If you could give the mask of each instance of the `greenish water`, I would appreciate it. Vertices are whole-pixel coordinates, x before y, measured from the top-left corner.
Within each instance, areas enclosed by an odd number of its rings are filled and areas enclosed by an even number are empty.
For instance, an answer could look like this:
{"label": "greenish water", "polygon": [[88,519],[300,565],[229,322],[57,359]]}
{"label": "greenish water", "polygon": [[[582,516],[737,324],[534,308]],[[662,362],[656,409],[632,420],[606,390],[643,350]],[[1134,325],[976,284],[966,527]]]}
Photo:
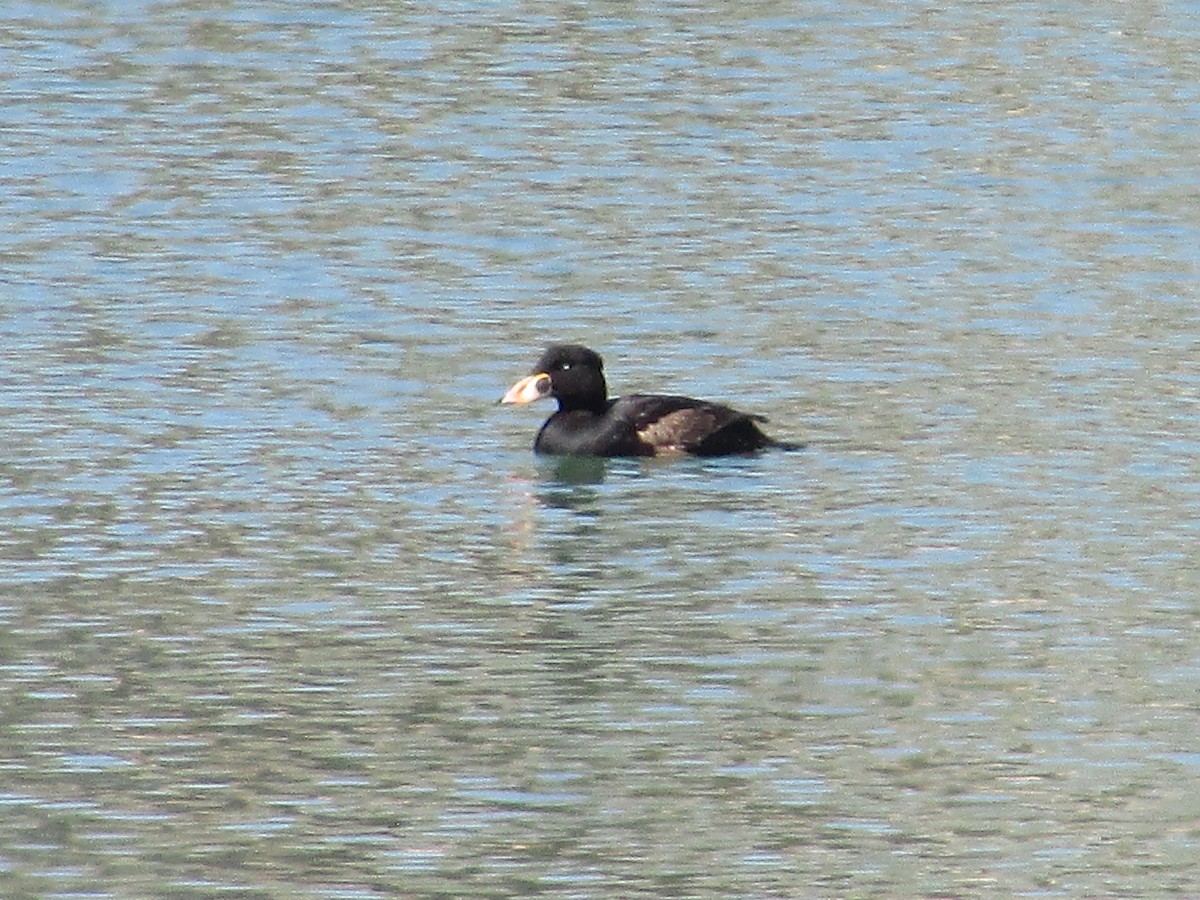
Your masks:
{"label": "greenish water", "polygon": [[[1182,4],[854,5],[583,4],[570,7],[259,2],[226,9],[188,4],[10,3],[0,20],[1,215],[0,390],[0,883],[6,896],[1119,897],[1196,895],[1200,475],[1196,468],[1200,95],[1195,19]],[[808,449],[744,459],[570,463],[535,459],[529,449],[545,409],[494,405],[548,340],[584,340],[604,353],[615,391],[661,390],[734,401]]]}

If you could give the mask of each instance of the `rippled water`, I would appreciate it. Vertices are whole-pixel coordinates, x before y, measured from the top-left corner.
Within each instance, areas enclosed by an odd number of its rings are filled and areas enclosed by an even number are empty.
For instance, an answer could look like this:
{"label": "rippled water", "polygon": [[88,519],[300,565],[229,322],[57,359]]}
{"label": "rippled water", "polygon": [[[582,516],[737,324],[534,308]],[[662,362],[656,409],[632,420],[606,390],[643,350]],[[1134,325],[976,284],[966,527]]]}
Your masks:
{"label": "rippled water", "polygon": [[[0,613],[0,880],[6,896],[1193,897],[1199,890],[1200,597],[1196,342],[1200,339],[1200,36],[1192,4],[573,4],[257,3],[8,3],[0,17],[1,288]],[[545,410],[498,408],[494,400],[555,339],[584,340],[604,353],[614,390],[664,390],[728,400],[772,418],[772,434],[809,444],[805,452],[708,461],[539,461],[528,449]]]}

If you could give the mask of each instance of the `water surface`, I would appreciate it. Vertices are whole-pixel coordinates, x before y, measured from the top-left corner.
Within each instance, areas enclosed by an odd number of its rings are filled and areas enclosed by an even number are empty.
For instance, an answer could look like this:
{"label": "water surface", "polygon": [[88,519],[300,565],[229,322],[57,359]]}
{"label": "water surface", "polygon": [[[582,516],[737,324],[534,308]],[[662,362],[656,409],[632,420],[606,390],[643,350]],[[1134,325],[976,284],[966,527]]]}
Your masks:
{"label": "water surface", "polygon": [[[1194,897],[1199,846],[1197,725],[1200,478],[1196,466],[1200,98],[1196,19],[1189,4],[749,4],[415,5],[257,2],[224,9],[188,3],[12,3],[0,18],[1,342],[0,559],[0,878],[9,896]],[[723,460],[556,462],[530,454],[540,410],[494,405],[549,340],[596,346],[618,391],[659,390],[723,399],[771,416],[773,432],[808,449]]]}

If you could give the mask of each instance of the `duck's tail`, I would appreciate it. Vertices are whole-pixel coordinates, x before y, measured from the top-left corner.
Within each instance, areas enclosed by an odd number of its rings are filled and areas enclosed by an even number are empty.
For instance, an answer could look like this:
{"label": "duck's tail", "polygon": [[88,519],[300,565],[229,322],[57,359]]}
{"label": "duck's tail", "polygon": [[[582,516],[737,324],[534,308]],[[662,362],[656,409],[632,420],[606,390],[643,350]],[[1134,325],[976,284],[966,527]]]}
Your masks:
{"label": "duck's tail", "polygon": [[766,446],[768,449],[779,450],[787,452],[792,452],[806,449],[808,445],[803,442],[794,442],[772,438],[768,437],[768,442]]}

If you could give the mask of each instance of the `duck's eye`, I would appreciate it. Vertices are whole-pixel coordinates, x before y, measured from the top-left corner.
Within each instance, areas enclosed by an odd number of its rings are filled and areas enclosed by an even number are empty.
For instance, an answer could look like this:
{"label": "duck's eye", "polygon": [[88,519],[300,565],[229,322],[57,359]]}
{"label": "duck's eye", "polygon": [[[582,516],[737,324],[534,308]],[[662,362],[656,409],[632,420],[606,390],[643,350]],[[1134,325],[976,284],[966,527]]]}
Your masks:
{"label": "duck's eye", "polygon": [[562,370],[569,370],[572,366],[572,364],[568,362],[560,363],[559,368]]}

